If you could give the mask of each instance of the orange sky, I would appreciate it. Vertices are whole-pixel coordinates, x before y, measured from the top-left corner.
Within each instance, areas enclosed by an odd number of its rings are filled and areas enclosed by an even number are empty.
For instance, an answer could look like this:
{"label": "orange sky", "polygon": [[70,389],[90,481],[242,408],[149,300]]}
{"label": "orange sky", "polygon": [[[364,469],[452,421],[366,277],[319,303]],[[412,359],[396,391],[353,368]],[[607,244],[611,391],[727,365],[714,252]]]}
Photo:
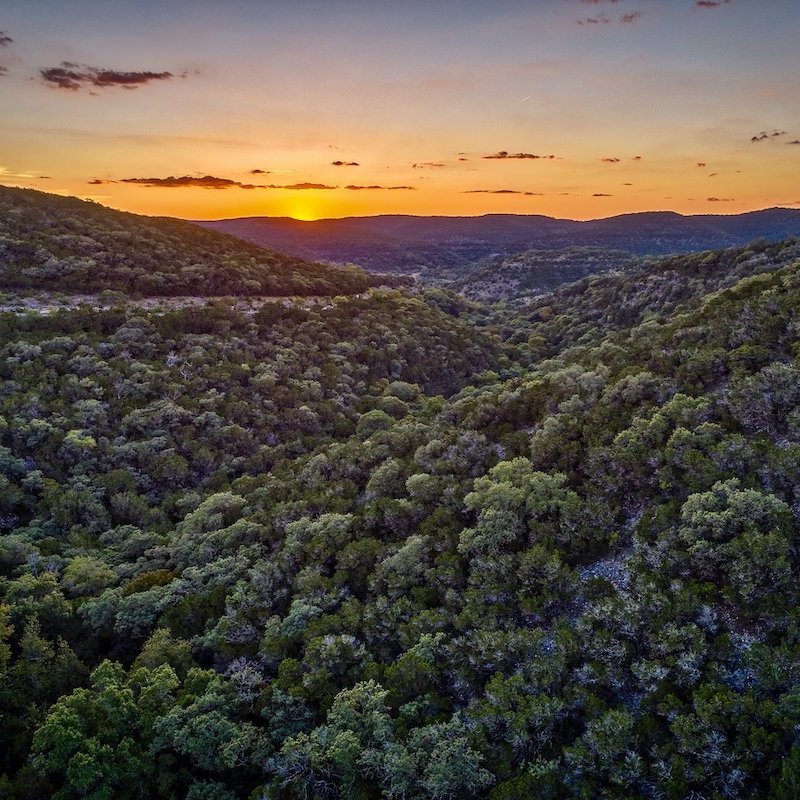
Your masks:
{"label": "orange sky", "polygon": [[180,0],[170,3],[81,0],[59,6],[45,0],[9,0],[0,11],[0,89],[4,118],[0,131],[0,182],[91,198],[118,209],[191,218],[286,215],[304,219],[385,213],[432,214],[533,213],[584,219],[631,211],[670,209],[685,213],[734,213],[773,205],[800,205],[800,94],[796,90],[800,4],[788,0],[697,2],[693,0],[513,0],[386,4],[354,0],[300,0],[290,3],[238,0],[228,3]]}

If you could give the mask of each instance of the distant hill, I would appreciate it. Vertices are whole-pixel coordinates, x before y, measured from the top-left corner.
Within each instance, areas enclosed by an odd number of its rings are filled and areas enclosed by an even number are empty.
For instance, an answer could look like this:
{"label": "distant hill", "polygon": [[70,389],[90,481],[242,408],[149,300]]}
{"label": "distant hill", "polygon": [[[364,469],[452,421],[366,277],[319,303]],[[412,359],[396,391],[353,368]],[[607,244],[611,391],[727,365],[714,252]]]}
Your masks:
{"label": "distant hill", "polygon": [[778,241],[800,233],[800,209],[773,208],[744,214],[683,216],[674,212],[645,212],[583,222],[537,215],[515,215],[495,214],[476,217],[424,217],[393,215],[331,219],[308,222],[285,218],[255,217],[197,222],[202,227],[232,234],[248,241],[296,256],[336,263],[353,263],[371,270],[393,272],[420,272],[441,277],[442,272],[453,278],[488,257],[532,250],[572,247],[599,247],[638,256],[683,253],[745,245],[757,238]]}
{"label": "distant hill", "polygon": [[373,285],[398,282],[376,277],[356,268],[340,269],[273,252],[220,232],[204,229],[181,220],[141,216],[110,209],[96,203],[34,191],[0,186],[0,287],[89,292],[113,289],[140,296],[161,295],[329,295],[358,293]]}

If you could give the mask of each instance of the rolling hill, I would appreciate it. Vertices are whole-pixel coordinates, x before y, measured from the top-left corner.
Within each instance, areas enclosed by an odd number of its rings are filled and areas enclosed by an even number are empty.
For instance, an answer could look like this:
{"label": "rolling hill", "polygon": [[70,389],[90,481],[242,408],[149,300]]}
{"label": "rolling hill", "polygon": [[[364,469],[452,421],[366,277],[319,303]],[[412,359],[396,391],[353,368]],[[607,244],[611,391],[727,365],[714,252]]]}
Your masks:
{"label": "rolling hill", "polygon": [[196,222],[201,227],[232,234],[245,240],[295,256],[340,264],[353,263],[374,271],[423,273],[426,277],[453,279],[488,257],[534,250],[573,247],[599,247],[638,256],[671,254],[741,246],[761,237],[774,242],[800,233],[800,209],[775,208],[741,214],[684,216],[673,212],[645,212],[583,222],[537,215],[494,214],[475,217],[425,217],[394,215],[329,219],[307,222],[286,218],[254,217]]}
{"label": "rolling hill", "polygon": [[358,293],[371,286],[388,282],[356,268],[340,269],[273,252],[220,232],[205,230],[182,220],[141,216],[112,210],[96,203],[34,191],[0,186],[0,287],[85,292],[112,289],[139,296],[218,295],[328,295]]}

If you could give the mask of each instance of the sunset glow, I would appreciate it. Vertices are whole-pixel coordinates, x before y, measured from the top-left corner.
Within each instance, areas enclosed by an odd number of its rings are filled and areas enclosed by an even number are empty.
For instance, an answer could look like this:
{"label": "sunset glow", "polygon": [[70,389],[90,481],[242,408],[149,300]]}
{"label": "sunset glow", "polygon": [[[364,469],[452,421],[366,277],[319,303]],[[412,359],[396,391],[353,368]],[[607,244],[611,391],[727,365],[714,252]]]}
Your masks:
{"label": "sunset glow", "polygon": [[794,1],[696,3],[692,0],[547,0],[532,2],[369,3],[358,0],[279,2],[127,2],[8,0],[0,12],[0,92],[5,116],[0,131],[0,183],[86,197],[118,209],[194,219],[276,214],[305,220],[381,213],[472,215],[487,213],[530,213],[585,219],[635,211],[670,209],[685,213],[732,213],[767,207],[800,205],[800,94],[796,89],[800,8]]}

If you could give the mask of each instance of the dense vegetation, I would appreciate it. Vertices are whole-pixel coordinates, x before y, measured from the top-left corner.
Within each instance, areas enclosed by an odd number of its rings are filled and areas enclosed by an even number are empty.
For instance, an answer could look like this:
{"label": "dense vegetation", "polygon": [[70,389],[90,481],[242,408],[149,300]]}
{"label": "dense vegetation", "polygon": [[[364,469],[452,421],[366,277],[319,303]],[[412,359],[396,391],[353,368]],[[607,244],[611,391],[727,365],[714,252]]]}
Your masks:
{"label": "dense vegetation", "polygon": [[0,287],[29,288],[76,292],[121,291],[135,296],[216,295],[329,295],[359,293],[371,286],[388,283],[399,285],[403,279],[373,276],[355,267],[337,269],[268,251],[225,234],[207,230],[176,219],[145,217],[113,210],[92,202],[33,191],[0,186]]}
{"label": "dense vegetation", "polygon": [[387,291],[307,309],[273,304],[248,317],[221,303],[157,314],[129,308],[0,318],[2,470],[0,560],[0,791],[14,798],[441,798],[796,798],[800,790],[800,588],[797,583],[800,512],[800,244],[792,242],[671,259],[637,273],[591,277],[523,307],[479,306],[434,288],[420,298]]}
{"label": "dense vegetation", "polygon": [[447,287],[470,298],[487,302],[505,300],[522,301],[553,290],[562,285],[571,283],[592,274],[612,270],[629,272],[641,266],[642,259],[632,257],[624,252],[594,247],[578,247],[573,246],[558,249],[532,250],[506,255],[499,255],[488,258],[466,273],[448,282]]}

